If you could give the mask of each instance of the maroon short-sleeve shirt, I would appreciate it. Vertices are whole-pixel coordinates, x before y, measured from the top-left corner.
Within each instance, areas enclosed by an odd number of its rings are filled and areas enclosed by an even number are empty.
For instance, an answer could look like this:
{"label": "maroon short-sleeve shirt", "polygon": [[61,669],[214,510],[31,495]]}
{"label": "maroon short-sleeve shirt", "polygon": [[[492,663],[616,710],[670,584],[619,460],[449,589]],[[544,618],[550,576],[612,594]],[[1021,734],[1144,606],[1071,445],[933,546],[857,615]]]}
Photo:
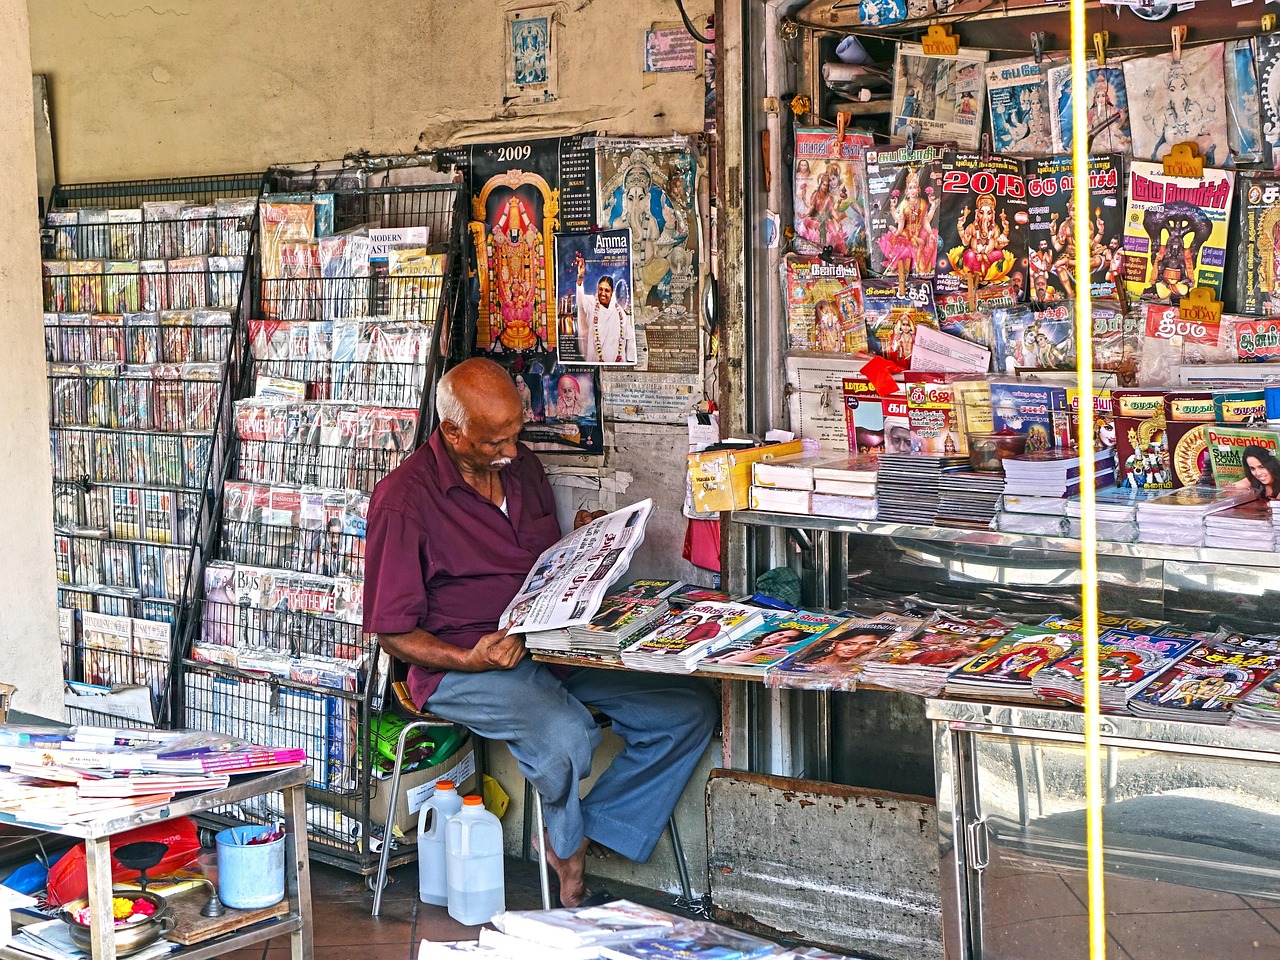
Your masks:
{"label": "maroon short-sleeve shirt", "polygon": [[[540,554],[561,536],[551,488],[535,455],[521,444],[514,460],[501,471],[507,514],[466,483],[448,454],[438,429],[424,445],[375,486],[369,510],[366,539],[364,630],[370,633],[402,634],[418,627],[459,648],[473,648],[482,635],[496,630],[499,616],[517,592]],[[445,674],[411,665],[408,680],[415,703],[424,705]]]}

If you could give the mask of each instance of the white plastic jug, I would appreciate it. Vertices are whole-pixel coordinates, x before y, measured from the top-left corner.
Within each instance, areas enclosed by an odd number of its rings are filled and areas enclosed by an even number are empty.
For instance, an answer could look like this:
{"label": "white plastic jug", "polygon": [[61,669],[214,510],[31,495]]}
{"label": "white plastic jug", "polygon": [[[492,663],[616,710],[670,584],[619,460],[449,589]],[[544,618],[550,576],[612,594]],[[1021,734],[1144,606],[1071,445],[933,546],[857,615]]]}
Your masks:
{"label": "white plastic jug", "polygon": [[481,796],[469,795],[464,799],[462,809],[448,820],[446,827],[446,843],[448,910],[451,917],[465,925],[483,924],[505,909],[502,828],[497,817],[485,810]]}
{"label": "white plastic jug", "polygon": [[421,902],[444,906],[448,901],[446,874],[445,827],[448,820],[462,808],[462,798],[458,795],[454,781],[441,780],[436,783],[433,795],[423,802],[419,813],[418,828],[419,893]]}

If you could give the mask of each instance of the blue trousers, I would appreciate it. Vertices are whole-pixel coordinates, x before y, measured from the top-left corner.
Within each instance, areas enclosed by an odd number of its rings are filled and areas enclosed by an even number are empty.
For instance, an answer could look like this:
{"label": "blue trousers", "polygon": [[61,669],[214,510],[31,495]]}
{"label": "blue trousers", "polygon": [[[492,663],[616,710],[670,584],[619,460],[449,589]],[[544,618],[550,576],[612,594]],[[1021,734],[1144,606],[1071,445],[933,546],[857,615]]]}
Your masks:
{"label": "blue trousers", "polygon": [[[450,671],[429,699],[427,709],[484,737],[506,742],[521,771],[543,798],[544,817],[552,848],[561,858],[573,855],[585,836],[631,859],[647,862],[708,743],[719,715],[719,703],[705,684],[690,677],[575,667],[563,681],[544,665],[525,657],[514,669],[473,673]],[[591,774],[593,752],[602,737],[587,705],[608,716],[625,746],[584,797],[579,797],[579,782]]]}

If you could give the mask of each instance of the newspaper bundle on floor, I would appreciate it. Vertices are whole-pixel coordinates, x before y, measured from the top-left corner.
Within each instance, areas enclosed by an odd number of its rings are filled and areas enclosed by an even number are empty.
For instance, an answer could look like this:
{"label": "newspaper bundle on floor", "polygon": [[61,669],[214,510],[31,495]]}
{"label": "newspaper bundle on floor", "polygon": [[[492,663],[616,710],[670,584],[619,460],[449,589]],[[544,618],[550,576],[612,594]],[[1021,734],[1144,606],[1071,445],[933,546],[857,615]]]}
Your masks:
{"label": "newspaper bundle on floor", "polygon": [[515,635],[588,623],[599,607],[609,587],[624,574],[635,551],[643,541],[645,527],[654,508],[652,500],[647,499],[599,518],[565,536],[542,553],[520,589],[500,618],[499,625]]}
{"label": "newspaper bundle on floor", "polygon": [[477,941],[421,942],[417,960],[438,960],[463,954],[489,957],[495,960],[636,960],[640,958],[670,958],[705,957],[717,960],[749,960],[753,958],[811,958],[815,960],[845,960],[842,955],[813,948],[786,948],[713,923],[695,921],[621,899],[600,906],[544,911],[510,911],[493,917],[495,929],[482,928]]}

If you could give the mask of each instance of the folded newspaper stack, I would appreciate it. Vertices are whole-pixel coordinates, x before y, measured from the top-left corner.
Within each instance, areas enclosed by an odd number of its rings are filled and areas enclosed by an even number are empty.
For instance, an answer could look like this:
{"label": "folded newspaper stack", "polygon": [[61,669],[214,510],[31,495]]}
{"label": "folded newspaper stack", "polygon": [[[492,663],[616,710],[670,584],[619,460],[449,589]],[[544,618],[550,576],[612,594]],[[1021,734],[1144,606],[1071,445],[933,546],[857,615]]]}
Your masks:
{"label": "folded newspaper stack", "polygon": [[655,630],[622,651],[622,662],[630,668],[663,672],[692,672],[698,662],[716,645],[735,638],[759,625],[766,612],[758,608],[731,602],[708,601],[695,604],[676,616],[665,619]]}

